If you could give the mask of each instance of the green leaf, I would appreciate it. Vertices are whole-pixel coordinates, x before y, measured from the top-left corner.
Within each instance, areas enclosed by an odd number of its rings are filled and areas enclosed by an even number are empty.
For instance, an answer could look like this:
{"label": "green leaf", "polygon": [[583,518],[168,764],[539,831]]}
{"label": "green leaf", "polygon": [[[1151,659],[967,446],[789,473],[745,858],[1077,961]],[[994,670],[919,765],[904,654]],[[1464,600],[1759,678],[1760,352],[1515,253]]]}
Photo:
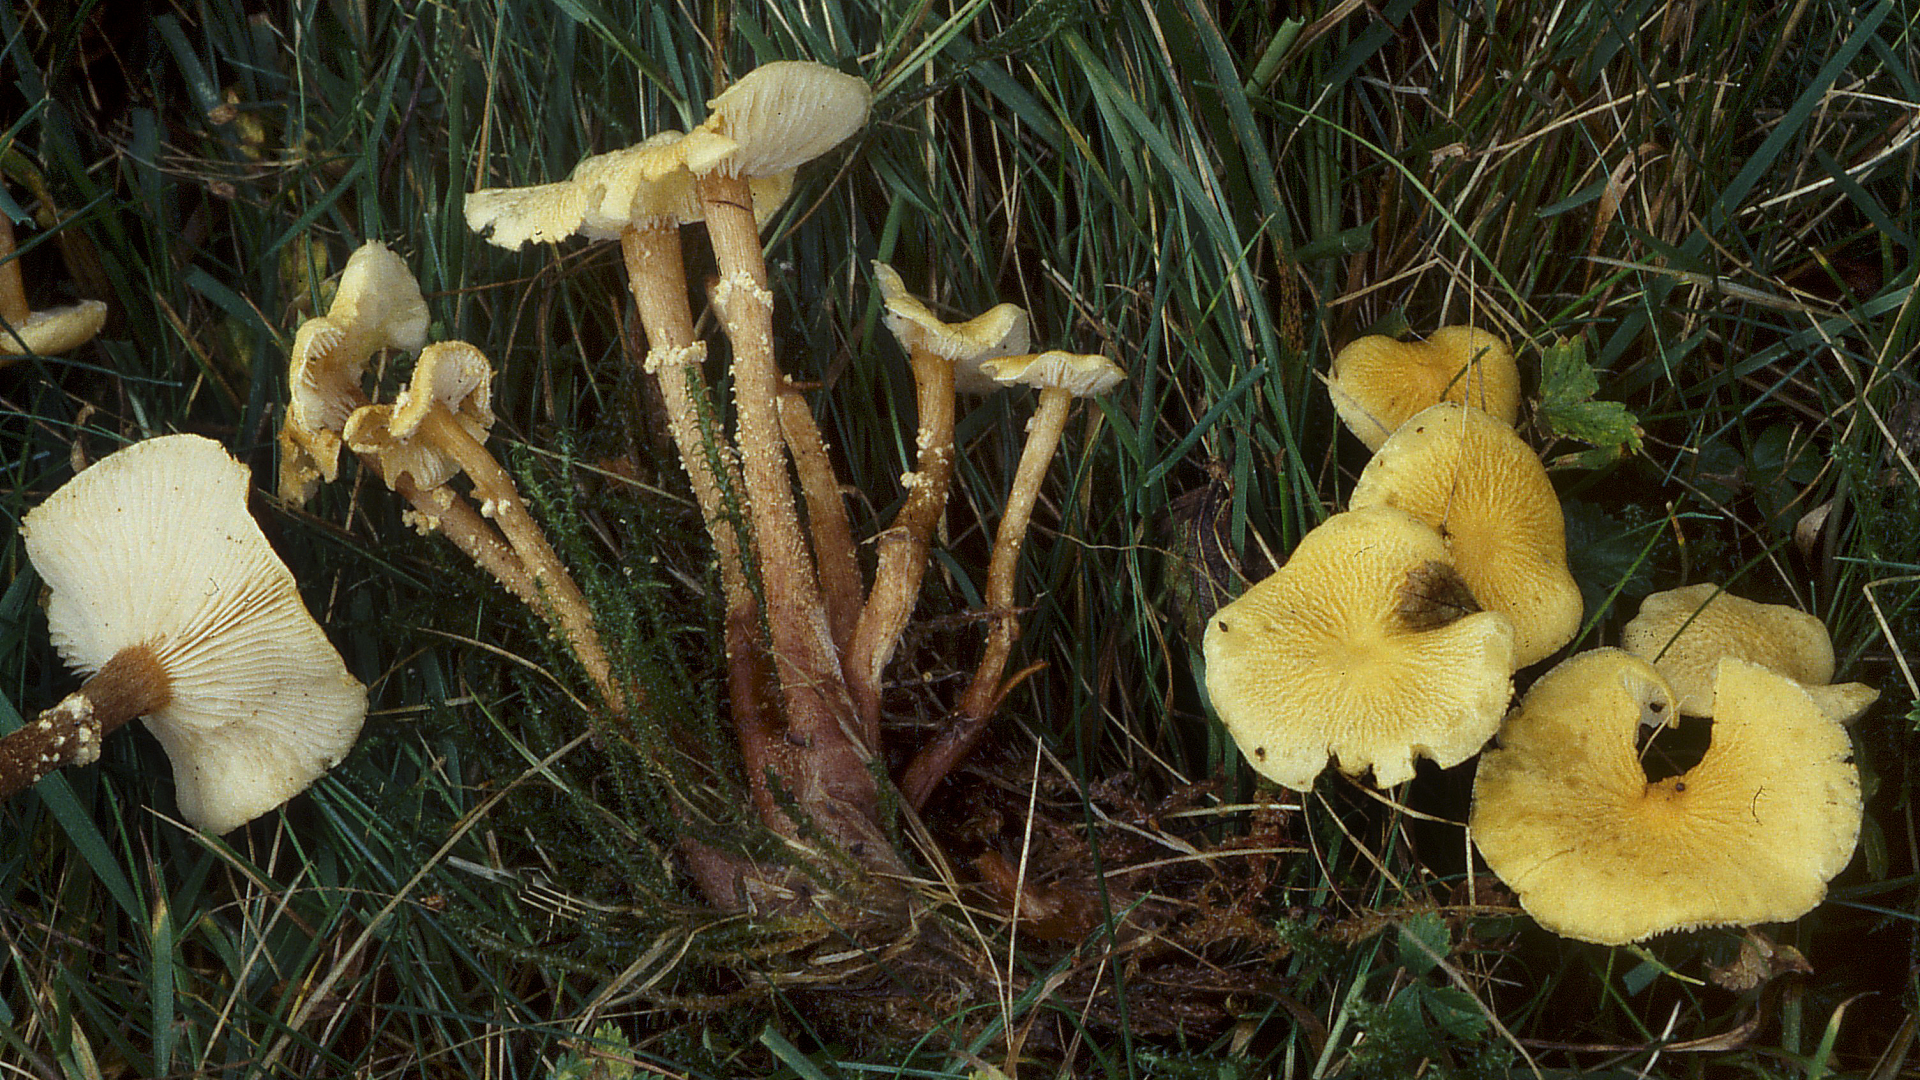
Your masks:
{"label": "green leaf", "polygon": [[1585,609],[1590,618],[1616,595],[1639,599],[1653,590],[1649,563],[1652,545],[1660,538],[1661,521],[1635,526],[1620,521],[1596,505],[1575,499],[1563,500],[1569,569],[1582,592]]}
{"label": "green leaf", "polygon": [[1457,987],[1428,987],[1423,994],[1425,1006],[1435,1025],[1456,1039],[1469,1040],[1480,1038],[1486,1031],[1486,1016],[1472,996]]}
{"label": "green leaf", "polygon": [[[1598,377],[1586,358],[1585,340],[1578,337],[1558,340],[1543,352],[1540,413],[1556,436],[1575,439],[1608,451],[1610,455],[1591,463],[1601,465],[1624,452],[1639,452],[1642,433],[1635,416],[1619,402],[1591,400],[1599,387]],[[1591,455],[1580,455],[1583,465]]]}
{"label": "green leaf", "polygon": [[1423,912],[1409,917],[1397,924],[1399,935],[1399,963],[1410,975],[1420,976],[1433,969],[1451,950],[1450,934],[1444,919],[1435,912]]}

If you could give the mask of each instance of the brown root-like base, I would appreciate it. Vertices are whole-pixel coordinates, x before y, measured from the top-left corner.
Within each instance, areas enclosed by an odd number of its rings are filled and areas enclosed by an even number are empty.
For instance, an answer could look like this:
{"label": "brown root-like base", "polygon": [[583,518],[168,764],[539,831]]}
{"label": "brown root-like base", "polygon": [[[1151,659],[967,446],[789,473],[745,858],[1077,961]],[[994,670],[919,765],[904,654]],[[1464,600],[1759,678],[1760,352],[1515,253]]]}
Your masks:
{"label": "brown root-like base", "polygon": [[163,708],[171,699],[171,681],[151,645],[144,644],[122,649],[79,689],[0,742],[0,799],[5,799],[67,764],[87,765],[98,759],[103,738],[135,717]]}

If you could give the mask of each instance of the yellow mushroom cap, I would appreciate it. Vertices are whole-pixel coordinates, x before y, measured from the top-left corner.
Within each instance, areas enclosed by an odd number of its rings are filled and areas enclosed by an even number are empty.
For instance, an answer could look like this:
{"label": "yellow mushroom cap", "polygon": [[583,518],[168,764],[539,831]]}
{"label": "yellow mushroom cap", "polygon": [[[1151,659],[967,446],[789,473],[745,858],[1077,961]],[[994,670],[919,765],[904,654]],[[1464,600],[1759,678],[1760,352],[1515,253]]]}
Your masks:
{"label": "yellow mushroom cap", "polygon": [[1097,396],[1107,393],[1125,379],[1124,370],[1100,354],[1076,354],[1055,350],[1040,353],[1009,355],[980,361],[977,366],[984,375],[1003,386],[1023,385],[1040,389],[1062,389],[1078,397]]}
{"label": "yellow mushroom cap", "polygon": [[761,66],[747,73],[708,103],[710,115],[689,137],[684,162],[697,176],[712,172],[751,177],[790,171],[834,148],[865,124],[873,95],[865,80],[810,61],[780,61]]}
{"label": "yellow mushroom cap", "polygon": [[297,331],[290,363],[290,399],[280,438],[282,454],[278,489],[282,498],[299,504],[309,499],[322,481],[330,482],[337,477],[340,436],[351,412],[365,402],[362,380],[370,357],[382,347],[417,352],[424,343],[430,316],[416,280],[401,259],[378,241],[368,241],[352,255],[343,271],[327,315],[306,320]]}
{"label": "yellow mushroom cap", "polygon": [[1333,358],[1328,382],[1331,398],[1345,425],[1371,450],[1377,450],[1392,432],[1414,415],[1442,401],[1473,405],[1513,427],[1519,411],[1519,376],[1512,350],[1497,334],[1467,326],[1449,326],[1436,331],[1424,341],[1403,342],[1378,334],[1353,340]]}
{"label": "yellow mushroom cap", "polygon": [[1567,566],[1564,515],[1543,465],[1512,428],[1479,410],[1448,403],[1429,407],[1401,426],[1366,465],[1349,500],[1353,509],[1384,504],[1404,509],[1443,533],[1451,561],[1484,608],[1506,614],[1515,624],[1515,663],[1522,668],[1546,658],[1571,640],[1579,627],[1584,608],[1580,591]]}
{"label": "yellow mushroom cap", "polygon": [[1480,758],[1471,822],[1474,840],[1492,871],[1515,890],[1523,907],[1546,928],[1567,937],[1604,944],[1624,944],[1672,930],[1796,919],[1821,901],[1827,882],[1850,860],[1861,821],[1859,784],[1846,733],[1793,680],[1737,659],[1725,659],[1718,669],[1711,745],[1698,764],[1680,776],[1649,782],[1637,756],[1636,735],[1644,719],[1670,722],[1675,711],[1671,689],[1651,665],[1620,650],[1602,649],[1576,655],[1543,675],[1500,729],[1499,745]]}
{"label": "yellow mushroom cap", "polygon": [[346,424],[345,440],[356,452],[375,455],[380,462],[381,473],[391,487],[403,473],[411,476],[416,486],[425,492],[442,486],[460,472],[460,466],[448,450],[427,439],[415,438],[428,413],[436,407],[444,407],[475,442],[485,442],[495,417],[490,408],[491,365],[483,353],[467,342],[450,341],[431,344],[420,353],[408,386],[399,393],[391,405],[367,405],[355,411]]}
{"label": "yellow mushroom cap", "polygon": [[971,393],[989,393],[1001,387],[979,369],[979,361],[1027,351],[1030,343],[1029,319],[1025,310],[1011,303],[1002,303],[966,322],[948,323],[940,319],[907,289],[901,276],[889,265],[876,260],[873,265],[885,308],[884,322],[904,349],[922,351],[954,362],[956,390]]}
{"label": "yellow mushroom cap", "polygon": [[104,326],[108,309],[103,301],[88,299],[75,304],[33,312],[21,323],[8,330],[0,327],[0,354],[17,351],[39,355],[56,355],[70,351],[93,339]]}
{"label": "yellow mushroom cap", "polygon": [[1445,545],[1432,529],[1403,511],[1382,507],[1333,515],[1304,537],[1283,567],[1213,615],[1204,638],[1207,691],[1217,713],[1256,770],[1289,789],[1309,790],[1331,754],[1349,775],[1372,769],[1376,783],[1387,787],[1412,778],[1415,755],[1451,767],[1477,752],[1497,728],[1512,692],[1512,626],[1503,614],[1475,611],[1447,565]]}
{"label": "yellow mushroom cap", "polygon": [[[685,134],[664,130],[634,146],[582,159],[567,181],[511,188],[485,189],[468,194],[462,207],[468,226],[496,246],[516,250],[530,242],[556,243],[577,235],[592,240],[617,239],[626,227],[653,224],[689,224],[704,221],[704,212],[685,164]],[[786,199],[791,190],[793,174],[789,171],[756,178],[751,182],[756,220],[763,225]]]}
{"label": "yellow mushroom cap", "polygon": [[[1760,665],[1809,686],[1825,686],[1833,676],[1835,661],[1829,633],[1817,617],[1785,605],[1762,604],[1723,592],[1716,585],[1704,583],[1649,595],[1622,631],[1621,646],[1629,652],[1654,664],[1673,687],[1682,713],[1705,716],[1712,706],[1714,674],[1722,657],[1734,657]],[[1868,687],[1831,688],[1820,696],[1849,718],[1866,708],[1879,695]]]}
{"label": "yellow mushroom cap", "polygon": [[365,718],[366,695],[302,603],[294,580],[246,510],[249,472],[214,441],[190,434],[148,439],[108,456],[80,474],[26,516],[24,529],[29,555],[50,591],[47,613],[51,640],[71,667],[92,674],[125,648],[148,644],[170,682],[170,702],[146,718],[173,765],[180,810],[189,823],[222,834],[287,801],[347,754]]}

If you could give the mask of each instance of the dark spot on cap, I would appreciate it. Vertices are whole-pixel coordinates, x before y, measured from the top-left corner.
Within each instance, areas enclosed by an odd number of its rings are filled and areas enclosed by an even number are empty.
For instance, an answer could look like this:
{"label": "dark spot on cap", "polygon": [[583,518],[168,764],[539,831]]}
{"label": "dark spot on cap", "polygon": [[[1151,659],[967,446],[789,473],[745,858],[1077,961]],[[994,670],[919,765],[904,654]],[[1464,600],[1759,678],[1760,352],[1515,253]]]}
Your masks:
{"label": "dark spot on cap", "polygon": [[1256,747],[1254,750],[1254,755],[1257,759],[1264,760],[1266,756],[1266,751],[1264,747]]}

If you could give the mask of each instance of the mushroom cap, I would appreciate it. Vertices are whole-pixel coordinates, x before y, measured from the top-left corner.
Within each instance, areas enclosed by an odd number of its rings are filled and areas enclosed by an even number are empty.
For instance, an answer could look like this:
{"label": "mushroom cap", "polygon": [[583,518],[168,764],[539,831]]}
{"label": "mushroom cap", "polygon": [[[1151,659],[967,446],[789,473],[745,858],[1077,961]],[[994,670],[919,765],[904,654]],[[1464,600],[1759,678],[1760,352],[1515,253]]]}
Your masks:
{"label": "mushroom cap", "polygon": [[1836,664],[1828,631],[1817,617],[1785,605],[1763,604],[1722,592],[1718,585],[1703,583],[1646,596],[1636,616],[1622,629],[1621,647],[1654,665],[1674,688],[1680,710],[1687,715],[1708,715],[1713,704],[1713,681],[1720,659],[1730,656],[1755,663],[1805,684],[1829,684]]}
{"label": "mushroom cap", "polygon": [[1394,432],[1364,469],[1348,503],[1354,509],[1384,504],[1405,509],[1443,533],[1451,561],[1485,609],[1505,613],[1515,624],[1515,661],[1520,668],[1541,661],[1570,641],[1579,628],[1584,608],[1581,593],[1567,566],[1564,517],[1557,496],[1539,460],[1512,428],[1478,409],[1445,402],[1422,411]]}
{"label": "mushroom cap", "polygon": [[1040,353],[1009,355],[980,361],[977,366],[984,375],[1003,386],[1025,385],[1040,389],[1063,389],[1077,397],[1104,395],[1125,379],[1125,372],[1110,360],[1099,354],[1074,354],[1055,350]]}
{"label": "mushroom cap", "polygon": [[1031,340],[1027,313],[1017,305],[1005,302],[968,321],[950,324],[940,319],[907,289],[901,277],[890,265],[877,260],[872,264],[886,310],[885,323],[902,347],[910,351],[917,349],[954,362],[955,389],[970,393],[991,393],[1001,386],[979,369],[980,361],[1027,351]]}
{"label": "mushroom cap", "polygon": [[485,442],[495,417],[490,408],[490,383],[493,374],[488,359],[474,346],[459,340],[431,344],[420,353],[409,383],[390,404],[366,405],[352,413],[345,428],[345,440],[356,452],[375,455],[389,487],[405,472],[423,492],[441,487],[461,471],[460,465],[447,450],[426,439],[415,439],[421,425],[435,405],[445,408],[476,442]]}
{"label": "mushroom cap", "polygon": [[107,305],[103,301],[88,299],[75,304],[33,312],[20,324],[8,330],[0,327],[0,353],[17,351],[39,355],[55,355],[70,351],[93,339],[103,327],[108,313]]}
{"label": "mushroom cap", "polygon": [[148,643],[171,681],[171,701],[146,719],[172,762],[181,814],[194,825],[214,834],[228,831],[292,798],[347,754],[361,727],[367,707],[365,688],[353,678],[302,602],[292,575],[274,553],[246,508],[250,472],[211,440],[189,434],[148,439],[106,457],[70,481],[27,515],[23,529],[29,556],[51,592],[47,612],[51,640],[69,665],[90,675],[124,648]]}
{"label": "mushroom cap", "polygon": [[1443,401],[1467,404],[1483,410],[1511,427],[1518,417],[1519,377],[1514,355],[1505,341],[1494,333],[1465,325],[1440,328],[1424,341],[1403,342],[1380,335],[1368,335],[1350,343],[1333,358],[1328,383],[1333,403],[1346,426],[1371,450],[1377,450],[1392,432],[1417,413]]}
{"label": "mushroom cap", "polygon": [[1257,772],[1290,789],[1308,791],[1332,754],[1349,775],[1372,769],[1376,784],[1389,787],[1411,778],[1416,754],[1448,767],[1474,755],[1495,731],[1512,693],[1512,626],[1501,614],[1476,611],[1446,563],[1445,544],[1433,530],[1402,510],[1382,507],[1333,515],[1303,538],[1284,566],[1212,616],[1203,640],[1207,691],[1216,711]]}
{"label": "mushroom cap", "polygon": [[[485,189],[468,194],[462,207],[470,230],[485,233],[493,245],[516,250],[530,241],[556,243],[576,235],[592,240],[617,239],[625,228],[653,223],[688,224],[704,221],[704,211],[694,190],[692,174],[685,168],[685,136],[677,131],[662,131],[634,146],[582,159],[567,181],[513,188]],[[784,202],[792,188],[791,170],[751,180],[756,221],[763,225]]]}
{"label": "mushroom cap", "polygon": [[873,96],[865,80],[810,61],[780,61],[761,66],[747,73],[708,103],[710,117],[689,134],[683,160],[696,176],[712,172],[752,177],[791,171],[841,143],[865,124]]}
{"label": "mushroom cap", "polygon": [[1581,940],[1618,946],[1671,930],[1788,920],[1801,916],[1824,898],[1826,882],[1850,860],[1861,821],[1860,790],[1847,735],[1795,681],[1731,657],[1718,667],[1711,746],[1696,766],[1679,776],[1649,782],[1636,753],[1636,731],[1649,716],[1670,723],[1675,711],[1671,689],[1650,664],[1618,649],[1600,649],[1573,656],[1542,676],[1501,728],[1498,748],[1486,751],[1479,764],[1471,820],[1472,836],[1490,868],[1516,892],[1524,909],[1550,931]]}
{"label": "mushroom cap", "polygon": [[336,478],[341,435],[351,412],[366,402],[361,383],[370,357],[381,347],[416,352],[424,343],[430,316],[416,280],[401,259],[378,241],[367,241],[352,255],[344,269],[327,315],[306,320],[297,330],[290,366],[290,399],[280,438],[282,453],[279,486],[281,498],[303,504],[322,483]]}

